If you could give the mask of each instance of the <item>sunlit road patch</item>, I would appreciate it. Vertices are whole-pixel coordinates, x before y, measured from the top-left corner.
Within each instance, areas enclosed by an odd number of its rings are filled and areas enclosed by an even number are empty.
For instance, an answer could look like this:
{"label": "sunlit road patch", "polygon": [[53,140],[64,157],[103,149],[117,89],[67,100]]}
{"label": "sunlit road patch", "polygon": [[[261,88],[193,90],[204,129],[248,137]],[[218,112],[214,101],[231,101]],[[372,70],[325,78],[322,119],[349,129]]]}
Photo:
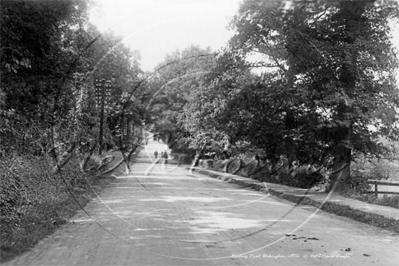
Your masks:
{"label": "sunlit road patch", "polygon": [[198,218],[191,220],[185,222],[190,223],[188,224],[194,225],[193,230],[199,230],[199,228],[194,226],[205,226],[207,230],[211,228],[215,231],[220,231],[232,229],[237,229],[257,227],[261,227],[263,222],[259,219],[252,219],[241,217],[239,217],[243,215],[238,215],[234,213],[221,212],[207,211],[197,211]]}
{"label": "sunlit road patch", "polygon": [[139,201],[157,201],[176,202],[181,201],[185,202],[189,201],[202,202],[211,203],[209,202],[225,201],[232,200],[228,198],[220,198],[200,197],[188,197],[170,196],[163,196],[159,198],[142,199]]}

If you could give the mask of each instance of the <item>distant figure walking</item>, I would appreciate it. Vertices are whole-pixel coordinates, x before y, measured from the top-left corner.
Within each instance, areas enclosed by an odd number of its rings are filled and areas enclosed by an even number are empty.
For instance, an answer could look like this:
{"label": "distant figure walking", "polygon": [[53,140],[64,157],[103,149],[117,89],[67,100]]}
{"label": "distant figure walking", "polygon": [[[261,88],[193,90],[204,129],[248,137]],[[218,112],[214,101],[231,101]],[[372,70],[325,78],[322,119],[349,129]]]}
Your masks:
{"label": "distant figure walking", "polygon": [[168,155],[166,151],[164,151],[163,154],[163,156],[165,164],[167,164],[168,159]]}
{"label": "distant figure walking", "polygon": [[159,158],[158,157],[158,152],[156,150],[154,153],[155,159]]}
{"label": "distant figure walking", "polygon": [[160,158],[164,158],[164,152],[162,151],[160,155]]}

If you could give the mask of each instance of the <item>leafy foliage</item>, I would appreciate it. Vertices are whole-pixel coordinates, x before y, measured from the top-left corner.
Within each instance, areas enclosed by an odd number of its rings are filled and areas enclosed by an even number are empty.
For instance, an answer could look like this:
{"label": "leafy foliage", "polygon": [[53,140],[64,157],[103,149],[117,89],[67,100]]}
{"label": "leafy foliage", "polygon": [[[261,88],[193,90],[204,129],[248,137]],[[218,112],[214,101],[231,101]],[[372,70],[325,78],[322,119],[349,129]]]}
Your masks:
{"label": "leafy foliage", "polygon": [[[237,32],[230,41],[229,46],[218,55],[216,67],[206,76],[197,94],[184,109],[184,128],[191,133],[189,142],[193,145],[206,142],[209,148],[212,144],[209,138],[221,136],[213,140],[233,154],[238,143],[248,143],[247,147],[260,148],[274,166],[287,157],[287,167],[291,167],[292,163],[309,164],[333,169],[334,174],[330,176],[333,184],[339,175],[342,180],[348,180],[353,154],[384,155],[388,148],[382,145],[380,136],[394,140],[398,138],[397,115],[399,98],[394,77],[398,66],[398,58],[391,42],[389,22],[398,16],[398,3],[389,2],[382,5],[373,1],[293,1],[286,5],[281,1],[266,1],[248,0],[243,2],[238,13],[230,25]],[[259,59],[255,62],[246,60],[255,55]],[[262,74],[254,74],[254,68],[263,70]]]}
{"label": "leafy foliage", "polygon": [[[282,85],[274,88],[281,91],[280,99],[284,99],[287,106],[284,111],[286,122],[293,121],[288,127],[289,132],[280,131],[285,138],[280,147],[290,156],[301,161],[299,147],[304,147],[304,152],[315,150],[311,147],[316,147],[334,157],[336,167],[346,164],[345,172],[349,173],[352,151],[363,153],[380,153],[377,132],[393,139],[397,139],[396,112],[399,103],[394,74],[399,62],[393,51],[389,33],[389,20],[398,15],[397,3],[390,3],[379,5],[370,1],[325,1],[293,2],[289,8],[282,9],[280,2],[245,1],[241,7],[240,12],[233,22],[238,32],[231,42],[232,49],[237,55],[244,56],[254,52],[263,54],[265,66],[275,68],[274,72],[281,77],[277,82]],[[371,130],[369,125],[376,125],[378,132]],[[348,174],[344,174],[342,178],[347,179]],[[284,145],[288,139],[290,145]],[[290,151],[287,146],[294,147]]]}
{"label": "leafy foliage", "polygon": [[188,137],[187,132],[183,127],[180,122],[184,114],[182,111],[190,100],[197,98],[198,88],[202,81],[203,77],[213,65],[213,55],[209,49],[202,49],[196,46],[191,46],[181,52],[177,51],[165,57],[165,61],[159,65],[156,75],[151,81],[152,92],[155,99],[151,102],[152,110],[153,114],[158,118],[154,125],[154,131],[158,132],[167,144],[171,147],[178,145],[174,148],[177,150],[182,149],[183,144],[181,141],[183,137]]}
{"label": "leafy foliage", "polygon": [[[58,168],[68,157],[63,155],[83,146],[97,138],[98,132],[98,105],[95,100],[94,79],[99,77],[111,80],[113,87],[108,109],[115,113],[128,112],[121,109],[121,101],[130,91],[132,84],[142,72],[139,67],[139,53],[131,51],[121,43],[121,39],[110,32],[102,34],[88,22],[87,15],[88,3],[84,1],[64,0],[39,2],[27,1],[6,1],[2,9],[2,28],[3,36],[1,44],[2,58],[5,58],[1,66],[4,73],[1,80],[4,87],[5,100],[1,109],[1,116],[5,118],[1,123],[2,145],[2,153],[16,150],[20,153],[50,154]],[[142,110],[140,114],[134,113],[137,123],[143,115]],[[35,42],[28,38],[35,37]],[[115,131],[115,124],[110,133]]]}
{"label": "leafy foliage", "polygon": [[[111,81],[113,86],[106,110],[109,122],[105,127],[106,134],[111,143],[120,137],[120,126],[124,117],[128,117],[137,125],[141,126],[146,114],[140,99],[136,93],[141,93],[145,86],[138,89],[138,82],[144,73],[140,69],[138,52],[132,51],[121,43],[121,38],[110,32],[101,34],[88,20],[88,9],[91,3],[83,0],[32,1],[27,0],[15,1],[6,1],[1,2],[0,17],[1,43],[0,52],[1,87],[0,92],[0,154],[1,186],[0,195],[2,238],[12,239],[20,233],[27,229],[32,232],[54,228],[52,221],[46,218],[59,216],[57,208],[64,202],[73,203],[75,193],[87,192],[90,185],[100,182],[98,176],[111,172],[125,161],[126,165],[139,143],[130,143],[130,148],[122,151],[120,160],[112,165],[103,158],[91,158],[99,135],[99,105],[95,93],[94,82],[96,78],[103,78]],[[1,247],[2,251],[14,244],[8,242]],[[86,168],[82,167],[84,160],[90,167]],[[36,223],[43,217],[43,222]]]}

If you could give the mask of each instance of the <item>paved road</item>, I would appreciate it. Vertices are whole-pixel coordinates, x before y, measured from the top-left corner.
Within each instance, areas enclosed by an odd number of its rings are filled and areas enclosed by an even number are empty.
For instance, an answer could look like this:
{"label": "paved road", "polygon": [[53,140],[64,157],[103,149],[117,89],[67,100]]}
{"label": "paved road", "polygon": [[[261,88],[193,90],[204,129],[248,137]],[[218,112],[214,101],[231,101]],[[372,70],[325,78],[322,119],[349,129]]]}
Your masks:
{"label": "paved road", "polygon": [[266,194],[198,174],[189,175],[187,169],[171,164],[153,164],[152,151],[164,149],[162,144],[151,141],[132,167],[132,173],[121,176],[86,207],[86,213],[81,211],[67,224],[50,237],[44,240],[31,251],[6,264],[19,265],[271,265],[394,265],[399,259],[399,237],[383,230],[321,212],[317,213],[310,207],[296,207],[290,203],[276,199]]}

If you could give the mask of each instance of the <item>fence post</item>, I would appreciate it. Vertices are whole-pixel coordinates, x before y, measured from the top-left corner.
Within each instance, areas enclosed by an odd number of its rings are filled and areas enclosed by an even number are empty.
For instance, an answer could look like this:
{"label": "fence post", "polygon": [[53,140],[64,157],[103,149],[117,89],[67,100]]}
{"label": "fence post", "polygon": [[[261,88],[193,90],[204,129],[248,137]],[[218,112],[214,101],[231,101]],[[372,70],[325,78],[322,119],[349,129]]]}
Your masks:
{"label": "fence post", "polygon": [[374,182],[375,188],[375,197],[378,198],[378,186],[377,181]]}

